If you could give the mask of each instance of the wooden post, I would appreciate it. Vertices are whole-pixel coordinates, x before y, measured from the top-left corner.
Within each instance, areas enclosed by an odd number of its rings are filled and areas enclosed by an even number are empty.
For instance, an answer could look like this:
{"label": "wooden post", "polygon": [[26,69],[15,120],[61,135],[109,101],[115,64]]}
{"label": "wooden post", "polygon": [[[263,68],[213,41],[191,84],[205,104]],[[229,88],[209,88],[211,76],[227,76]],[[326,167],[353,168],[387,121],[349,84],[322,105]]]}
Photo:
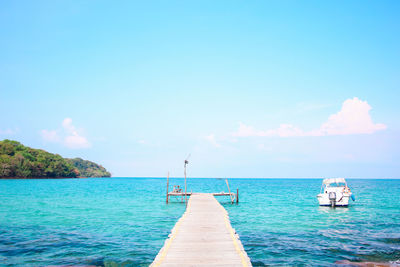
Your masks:
{"label": "wooden post", "polygon": [[187,182],[186,171],[186,167],[189,162],[188,161],[188,160],[190,156],[190,153],[189,155],[184,162],[184,167],[185,183],[185,204],[187,209]]}
{"label": "wooden post", "polygon": [[227,179],[225,179],[228,189],[230,198],[231,200],[231,205],[233,203],[233,199],[230,191],[229,184]]}
{"label": "wooden post", "polygon": [[185,174],[185,204],[187,208],[187,190],[186,175],[186,163],[185,161],[185,166],[184,170]]}
{"label": "wooden post", "polygon": [[168,205],[169,199],[168,193],[169,185],[169,171],[167,177],[167,181],[166,196],[166,202]]}
{"label": "wooden post", "polygon": [[236,200],[237,205],[239,202],[239,189],[237,189]]}

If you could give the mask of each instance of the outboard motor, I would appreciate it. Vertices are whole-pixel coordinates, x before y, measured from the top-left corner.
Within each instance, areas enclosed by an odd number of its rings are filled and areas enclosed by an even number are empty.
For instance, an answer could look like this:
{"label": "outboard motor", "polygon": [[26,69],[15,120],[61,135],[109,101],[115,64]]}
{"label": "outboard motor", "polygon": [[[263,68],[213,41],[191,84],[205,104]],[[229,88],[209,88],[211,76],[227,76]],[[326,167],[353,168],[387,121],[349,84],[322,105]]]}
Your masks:
{"label": "outboard motor", "polygon": [[331,207],[335,207],[336,201],[336,193],[334,192],[329,192],[329,198],[331,205]]}

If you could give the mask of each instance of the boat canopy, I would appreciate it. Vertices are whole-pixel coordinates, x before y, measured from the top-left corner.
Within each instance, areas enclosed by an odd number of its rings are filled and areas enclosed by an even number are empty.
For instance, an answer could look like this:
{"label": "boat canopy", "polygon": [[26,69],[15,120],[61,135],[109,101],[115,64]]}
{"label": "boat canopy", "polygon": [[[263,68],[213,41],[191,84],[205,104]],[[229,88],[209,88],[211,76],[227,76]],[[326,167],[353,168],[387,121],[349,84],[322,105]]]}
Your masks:
{"label": "boat canopy", "polygon": [[342,183],[346,184],[346,182],[344,178],[327,178],[323,180],[323,184],[327,185],[335,183],[337,184]]}

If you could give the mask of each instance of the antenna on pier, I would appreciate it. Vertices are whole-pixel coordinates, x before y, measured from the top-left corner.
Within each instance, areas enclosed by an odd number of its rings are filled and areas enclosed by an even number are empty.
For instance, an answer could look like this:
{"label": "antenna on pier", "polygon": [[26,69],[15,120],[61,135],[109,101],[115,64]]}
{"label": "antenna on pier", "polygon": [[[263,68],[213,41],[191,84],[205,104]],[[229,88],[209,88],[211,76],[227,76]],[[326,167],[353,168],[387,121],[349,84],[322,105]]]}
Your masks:
{"label": "antenna on pier", "polygon": [[186,179],[187,181],[186,172],[186,167],[189,162],[188,159],[189,159],[191,155],[190,153],[186,159],[185,159],[184,163],[184,167],[185,183],[185,203],[187,208],[187,184]]}

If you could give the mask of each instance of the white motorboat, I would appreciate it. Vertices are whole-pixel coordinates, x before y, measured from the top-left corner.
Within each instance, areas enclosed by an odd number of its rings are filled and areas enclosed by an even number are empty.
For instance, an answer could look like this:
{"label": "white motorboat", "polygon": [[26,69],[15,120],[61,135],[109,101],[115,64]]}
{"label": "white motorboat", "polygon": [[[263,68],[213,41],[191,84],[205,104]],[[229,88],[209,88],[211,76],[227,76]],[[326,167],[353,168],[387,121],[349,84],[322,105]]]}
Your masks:
{"label": "white motorboat", "polygon": [[318,200],[320,206],[329,206],[333,207],[338,206],[343,207],[347,207],[349,203],[349,199],[352,198],[354,202],[355,199],[353,195],[344,178],[328,178],[323,180],[321,189],[321,193],[317,195]]}

